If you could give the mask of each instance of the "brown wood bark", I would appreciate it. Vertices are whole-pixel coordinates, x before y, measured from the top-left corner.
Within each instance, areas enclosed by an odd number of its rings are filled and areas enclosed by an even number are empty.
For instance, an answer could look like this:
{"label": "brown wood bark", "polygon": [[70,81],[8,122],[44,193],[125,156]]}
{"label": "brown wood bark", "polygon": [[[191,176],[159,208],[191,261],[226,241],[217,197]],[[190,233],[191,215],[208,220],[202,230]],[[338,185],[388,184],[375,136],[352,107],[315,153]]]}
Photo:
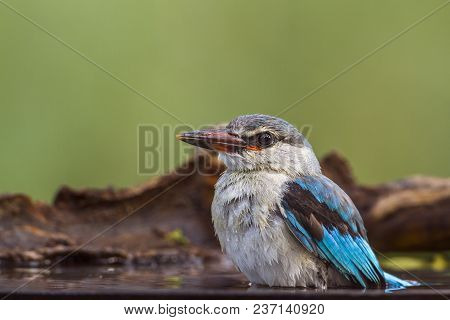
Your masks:
{"label": "brown wood bark", "polygon": [[[90,189],[74,190],[66,186],[59,190],[52,204],[34,202],[24,195],[0,195],[0,265],[50,265],[55,262],[70,263],[120,264],[129,263],[158,267],[175,264],[189,267],[213,265],[217,268],[229,267],[221,253],[211,225],[210,210],[214,184],[223,168],[214,154],[202,152],[190,160],[181,168],[139,186],[121,190],[109,189],[100,190]],[[369,187],[359,185],[354,179],[347,161],[336,153],[332,153],[321,160],[323,172],[341,186],[352,198],[363,216],[372,246],[382,251],[415,250],[450,250],[450,179],[423,177],[415,177]]]}

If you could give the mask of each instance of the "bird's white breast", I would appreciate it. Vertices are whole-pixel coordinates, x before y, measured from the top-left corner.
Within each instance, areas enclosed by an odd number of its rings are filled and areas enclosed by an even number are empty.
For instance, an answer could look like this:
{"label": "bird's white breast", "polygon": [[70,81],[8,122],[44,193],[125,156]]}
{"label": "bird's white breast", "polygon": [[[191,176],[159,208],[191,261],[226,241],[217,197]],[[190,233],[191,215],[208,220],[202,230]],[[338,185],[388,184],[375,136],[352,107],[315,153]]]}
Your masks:
{"label": "bird's white breast", "polygon": [[322,262],[303,248],[291,235],[282,217],[276,213],[280,206],[281,199],[283,195],[286,181],[291,178],[282,173],[258,171],[242,172],[234,172],[226,171],[220,178],[216,185],[216,190],[212,208],[212,216],[215,229],[223,250],[231,259],[241,272],[243,272],[252,283],[274,286],[325,286],[326,278],[326,268]]}

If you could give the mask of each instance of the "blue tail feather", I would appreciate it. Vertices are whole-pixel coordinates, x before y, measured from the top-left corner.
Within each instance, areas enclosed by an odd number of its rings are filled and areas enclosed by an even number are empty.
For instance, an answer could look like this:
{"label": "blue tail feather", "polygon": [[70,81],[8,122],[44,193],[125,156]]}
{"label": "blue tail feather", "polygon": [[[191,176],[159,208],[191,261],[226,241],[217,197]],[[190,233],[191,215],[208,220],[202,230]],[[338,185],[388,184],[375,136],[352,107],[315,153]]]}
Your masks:
{"label": "blue tail feather", "polygon": [[420,285],[420,283],[413,281],[403,280],[386,272],[384,272],[385,280],[387,285],[387,289],[390,290],[399,290],[404,289],[411,286],[416,286]]}

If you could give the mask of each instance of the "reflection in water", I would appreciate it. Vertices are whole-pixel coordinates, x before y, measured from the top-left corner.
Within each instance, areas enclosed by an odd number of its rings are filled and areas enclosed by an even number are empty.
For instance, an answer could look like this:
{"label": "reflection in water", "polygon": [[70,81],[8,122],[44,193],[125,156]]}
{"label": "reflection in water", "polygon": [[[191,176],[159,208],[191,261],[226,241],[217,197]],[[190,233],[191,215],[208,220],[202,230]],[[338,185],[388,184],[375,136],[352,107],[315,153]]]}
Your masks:
{"label": "reflection in water", "polygon": [[[337,292],[341,293],[344,291],[350,295],[360,295],[372,290],[350,289],[334,289],[326,290],[299,288],[269,288],[254,286],[250,286],[243,276],[239,273],[216,273],[205,270],[187,270],[181,271],[176,268],[157,271],[142,267],[137,268],[131,267],[100,267],[96,266],[86,267],[69,267],[65,266],[48,271],[37,268],[20,268],[0,270],[0,290],[4,294],[28,282],[19,292],[38,293],[49,292],[53,294],[62,293],[96,293],[100,294],[123,293],[144,293],[150,291],[154,292],[161,289],[179,291],[196,289],[200,292],[206,289],[223,292],[233,290],[252,294],[262,292],[275,294],[280,293],[290,293],[294,294],[305,292]],[[435,290],[446,290],[447,293],[450,288],[450,269],[439,272],[433,271],[414,271],[414,275],[432,287],[432,289],[427,286],[416,287],[413,289],[426,291]],[[395,273],[405,279],[418,280],[405,273],[399,273]]]}
{"label": "reflection in water", "polygon": [[175,268],[162,270],[157,272],[149,268],[139,267],[140,268],[124,267],[100,267],[96,266],[82,267],[66,267],[56,268],[49,271],[45,269],[35,268],[20,268],[0,270],[0,287],[3,291],[8,288],[12,289],[26,282],[31,281],[26,287],[30,289],[74,290],[79,289],[89,289],[98,290],[104,289],[119,290],[123,289],[130,290],[139,290],[176,288],[247,288],[248,284],[239,273],[225,274],[204,273],[200,270],[189,270],[180,272],[180,270]]}

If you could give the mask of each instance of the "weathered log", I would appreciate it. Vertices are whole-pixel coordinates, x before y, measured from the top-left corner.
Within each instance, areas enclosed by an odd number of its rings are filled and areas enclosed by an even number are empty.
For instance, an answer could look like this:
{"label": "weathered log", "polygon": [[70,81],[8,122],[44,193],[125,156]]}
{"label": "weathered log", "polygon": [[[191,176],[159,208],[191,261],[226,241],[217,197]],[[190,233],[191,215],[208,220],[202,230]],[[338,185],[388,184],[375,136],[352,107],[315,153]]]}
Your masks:
{"label": "weathered log", "polygon": [[336,153],[331,153],[322,160],[322,165],[324,169],[324,173],[338,183],[351,197],[362,214],[371,244],[380,251],[415,251],[424,250],[429,251],[450,250],[450,178],[423,177],[418,176],[373,186],[362,186],[357,184],[352,176],[348,163]]}
{"label": "weathered log", "polygon": [[[213,195],[213,187],[219,175],[224,168],[213,153],[200,152],[182,167],[169,174],[152,180],[140,186],[118,190],[110,189],[100,190],[90,189],[76,190],[66,187],[60,188],[52,205],[33,201],[25,195],[4,195],[0,197],[0,264],[19,265],[49,265],[59,261],[63,263],[142,264],[158,267],[170,264],[182,265],[188,267],[209,266],[227,268],[231,265],[222,256],[211,225],[210,206]],[[437,250],[450,249],[450,179],[416,177],[370,187],[357,185],[348,164],[338,153],[332,153],[321,160],[324,173],[338,183],[353,199],[363,215],[371,242],[378,250]]]}
{"label": "weathered log", "polygon": [[[155,179],[137,187],[118,190],[109,189],[101,190],[92,189],[74,190],[66,186],[59,190],[52,205],[39,202],[33,202],[26,195],[5,195],[0,197],[0,265],[49,265],[59,260],[65,263],[95,263],[120,264],[125,263],[144,264],[158,267],[167,264],[180,264],[188,266],[195,266],[200,264],[221,262],[222,256],[220,252],[211,226],[209,210],[213,194],[213,185],[218,176],[212,172],[212,176],[203,176],[196,173],[195,166],[205,167],[205,161],[211,161],[209,156],[203,155],[192,159],[181,169]],[[217,169],[218,165],[214,163],[213,170]]]}

